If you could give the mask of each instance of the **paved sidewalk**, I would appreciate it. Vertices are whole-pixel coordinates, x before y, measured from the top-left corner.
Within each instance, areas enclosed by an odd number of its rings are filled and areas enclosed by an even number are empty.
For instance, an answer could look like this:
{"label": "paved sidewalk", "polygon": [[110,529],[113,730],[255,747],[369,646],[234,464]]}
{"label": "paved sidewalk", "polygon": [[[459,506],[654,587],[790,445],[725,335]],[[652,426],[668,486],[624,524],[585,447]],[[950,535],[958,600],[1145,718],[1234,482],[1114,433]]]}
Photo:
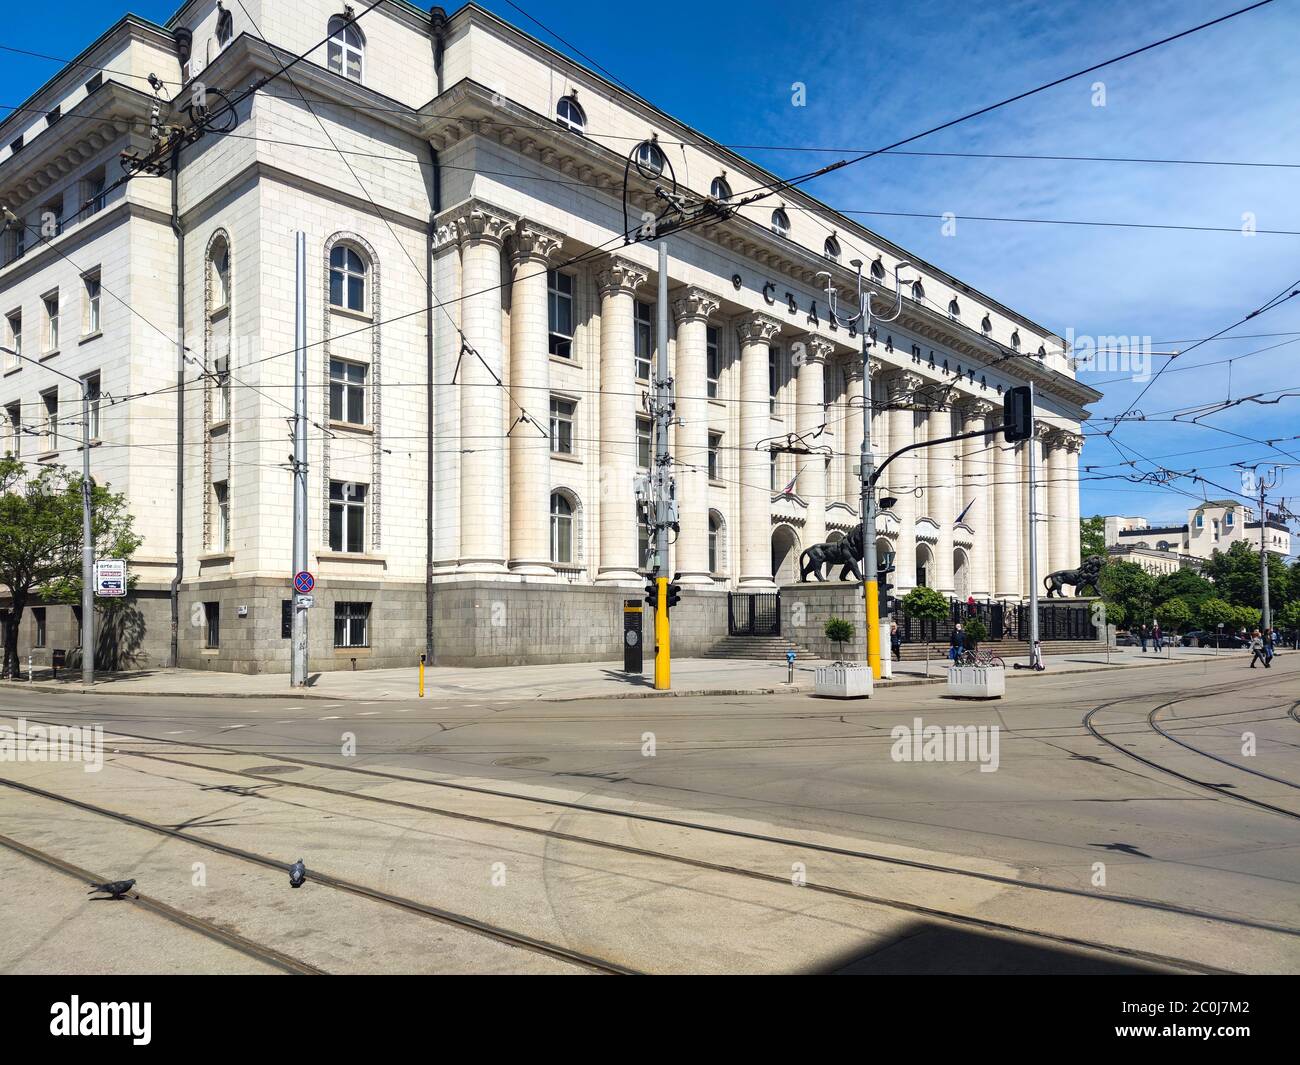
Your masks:
{"label": "paved sidewalk", "polygon": [[[439,700],[466,698],[565,701],[578,699],[700,695],[760,695],[778,692],[812,692],[816,660],[800,660],[796,665],[793,684],[788,684],[785,662],[689,658],[673,661],[671,692],[659,693],[653,689],[651,662],[644,677],[627,676],[618,661],[486,668],[434,668],[426,670],[426,699]],[[65,673],[57,681],[46,671],[33,682],[6,682],[36,690],[144,696],[311,699],[341,701],[407,700],[418,697],[418,670],[414,668],[313,673],[308,689],[290,689],[287,673],[251,675],[199,670],[161,670],[108,676],[86,690],[78,676]],[[1116,648],[1107,656],[1105,651],[1046,656],[1047,674],[1164,666],[1197,660],[1213,653],[1208,649],[1179,649],[1159,656],[1132,648]],[[947,660],[931,660],[927,678],[924,661],[895,663],[894,685],[943,682]],[[1027,678],[1035,675],[1024,669],[1008,669],[1008,679]],[[1027,663],[1027,658],[1007,660],[1007,666]]]}

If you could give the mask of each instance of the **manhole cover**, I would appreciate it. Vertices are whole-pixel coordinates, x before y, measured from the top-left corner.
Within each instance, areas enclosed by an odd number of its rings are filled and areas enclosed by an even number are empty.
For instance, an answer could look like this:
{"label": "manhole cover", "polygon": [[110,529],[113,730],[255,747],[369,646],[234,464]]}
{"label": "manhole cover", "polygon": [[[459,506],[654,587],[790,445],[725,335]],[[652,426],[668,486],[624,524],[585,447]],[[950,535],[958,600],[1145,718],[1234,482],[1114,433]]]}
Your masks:
{"label": "manhole cover", "polygon": [[268,765],[262,766],[252,767],[246,770],[247,773],[263,775],[272,775],[290,773],[300,771],[300,767],[285,765]]}
{"label": "manhole cover", "polygon": [[506,758],[495,760],[492,765],[504,767],[523,767],[537,765],[547,762],[548,758],[537,756],[514,756]]}

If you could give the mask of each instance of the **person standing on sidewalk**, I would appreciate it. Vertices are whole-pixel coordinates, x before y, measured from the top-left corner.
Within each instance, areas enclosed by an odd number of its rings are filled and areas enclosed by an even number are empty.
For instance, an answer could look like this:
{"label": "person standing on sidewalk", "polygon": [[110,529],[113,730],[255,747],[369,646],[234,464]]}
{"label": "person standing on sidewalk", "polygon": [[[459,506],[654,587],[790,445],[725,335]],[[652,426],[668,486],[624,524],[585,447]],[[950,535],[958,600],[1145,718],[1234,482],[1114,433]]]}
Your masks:
{"label": "person standing on sidewalk", "polygon": [[1153,624],[1152,633],[1154,650],[1157,654],[1162,650],[1162,635],[1158,619]]}
{"label": "person standing on sidewalk", "polygon": [[959,660],[964,649],[965,638],[962,625],[959,623],[955,625],[950,641],[949,659],[955,663]]}
{"label": "person standing on sidewalk", "polygon": [[891,621],[890,630],[890,643],[891,653],[894,661],[901,661],[901,650],[902,636],[896,621]]}
{"label": "person standing on sidewalk", "polygon": [[1270,668],[1270,663],[1265,651],[1265,643],[1258,628],[1252,634],[1249,646],[1252,653],[1252,658],[1250,664],[1250,668],[1255,668],[1257,662],[1262,662],[1265,668]]}
{"label": "person standing on sidewalk", "polygon": [[1139,632],[1139,637],[1141,645],[1141,649],[1143,653],[1147,653],[1148,633],[1147,625],[1141,624]]}

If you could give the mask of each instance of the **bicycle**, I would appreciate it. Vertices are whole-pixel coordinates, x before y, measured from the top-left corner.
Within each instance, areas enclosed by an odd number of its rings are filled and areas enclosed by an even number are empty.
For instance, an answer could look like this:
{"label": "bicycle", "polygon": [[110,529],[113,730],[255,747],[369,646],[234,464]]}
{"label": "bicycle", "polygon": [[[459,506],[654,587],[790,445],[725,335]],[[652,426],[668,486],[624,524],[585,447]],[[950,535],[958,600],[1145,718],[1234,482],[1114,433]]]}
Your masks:
{"label": "bicycle", "polygon": [[956,662],[961,666],[996,667],[1004,667],[1004,662],[1000,657],[986,650],[978,649],[974,650],[965,650]]}

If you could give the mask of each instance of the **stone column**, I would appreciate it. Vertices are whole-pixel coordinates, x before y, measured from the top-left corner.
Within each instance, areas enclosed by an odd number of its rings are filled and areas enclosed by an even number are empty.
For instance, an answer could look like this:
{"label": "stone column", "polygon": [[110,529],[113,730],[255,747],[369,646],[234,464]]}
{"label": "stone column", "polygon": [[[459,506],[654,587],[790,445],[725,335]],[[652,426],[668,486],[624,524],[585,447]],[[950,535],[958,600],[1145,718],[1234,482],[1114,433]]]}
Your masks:
{"label": "stone column", "polygon": [[1000,434],[995,436],[992,450],[993,462],[995,522],[995,554],[994,595],[999,599],[1010,599],[1018,601],[1021,597],[1021,546],[1025,541],[1024,516],[1019,507],[1019,484],[1021,477],[1020,446],[1001,441]]}
{"label": "stone column", "polygon": [[[970,559],[970,588],[976,597],[991,595],[993,551],[993,498],[989,468],[991,451],[988,437],[970,437],[962,442],[963,457],[961,491],[966,495],[959,506],[971,505],[965,520],[973,531]],[[972,400],[961,408],[962,433],[985,429],[988,417],[994,410],[993,404],[983,400]]]}
{"label": "stone column", "polygon": [[712,584],[709,566],[707,345],[708,318],[718,310],[721,300],[702,289],[690,287],[679,294],[672,304],[677,320],[675,378],[679,424],[676,430],[676,473],[680,529],[675,546],[675,570],[681,573],[681,584]]}
{"label": "stone column", "polygon": [[[917,513],[915,450],[901,455],[891,463],[882,479],[889,487],[888,494],[897,498],[892,512],[898,518],[894,582],[896,594],[900,596],[916,585],[916,538],[915,521]],[[888,438],[893,452],[915,440],[915,413],[912,407],[916,390],[924,381],[919,375],[905,371],[888,380],[890,409],[888,413]]]}
{"label": "stone column", "polygon": [[862,370],[860,357],[851,355],[844,361],[845,394],[842,427],[843,480],[842,490],[844,499],[856,512],[860,510],[860,475],[854,471],[858,464],[862,437],[864,412],[861,404]]}
{"label": "stone column", "polygon": [[[796,432],[801,435],[806,446],[815,449],[822,445],[825,438],[812,439],[813,433],[826,422],[824,379],[826,363],[833,350],[831,342],[815,334],[807,334],[798,338],[794,345],[794,367],[796,374]],[[811,455],[794,455],[798,470],[797,493],[806,503],[806,515],[803,536],[804,548],[826,540],[827,474],[825,456],[815,450]],[[860,446],[860,438],[852,444]]]}
{"label": "stone column", "polygon": [[739,498],[740,543],[739,586],[742,590],[770,590],[776,588],[771,573],[771,524],[770,457],[767,451],[756,450],[755,445],[770,435],[768,364],[770,344],[779,334],[782,323],[770,316],[754,313],[740,321],[741,352],[740,383]]}
{"label": "stone column", "polygon": [[601,462],[599,519],[600,543],[598,582],[638,581],[643,560],[638,557],[638,512],[635,498],[637,389],[635,379],[633,292],[647,280],[647,271],[628,260],[614,255],[596,277],[601,297],[600,343],[599,452]]}
{"label": "stone column", "polygon": [[550,498],[549,385],[549,324],[546,268],[548,259],[563,244],[561,235],[523,219],[516,226],[512,241],[513,274],[510,322],[510,384],[515,400],[528,411],[533,421],[513,425],[509,438],[510,472],[510,570],[521,574],[554,575],[550,560],[549,513]]}
{"label": "stone column", "polygon": [[1046,480],[1046,494],[1049,503],[1045,509],[1044,518],[1046,523],[1049,564],[1040,574],[1040,578],[1051,572],[1068,567],[1069,547],[1072,531],[1077,539],[1077,530],[1072,530],[1070,524],[1069,480],[1066,465],[1066,435],[1058,430],[1051,433],[1046,440],[1048,474]]}
{"label": "stone column", "polygon": [[[1053,553],[1049,533],[1054,524],[1051,520],[1052,506],[1049,459],[1049,443],[1055,431],[1047,422],[1036,422],[1036,438],[1025,443],[1036,448],[1035,459],[1037,477],[1035,534],[1037,557],[1037,586],[1043,595],[1043,579],[1052,568]],[[1028,583],[1024,592],[1028,596]]]}
{"label": "stone column", "polygon": [[1065,565],[1069,568],[1077,568],[1081,562],[1080,523],[1081,519],[1080,498],[1081,485],[1079,471],[1079,454],[1083,445],[1083,436],[1069,432],[1066,436],[1065,459],[1064,467],[1066,472],[1070,521],[1070,534],[1068,540]]}
{"label": "stone column", "polygon": [[504,519],[504,455],[499,443],[505,433],[503,396],[497,382],[503,378],[502,296],[502,247],[517,221],[513,216],[480,200],[468,201],[455,217],[462,247],[463,306],[462,329],[476,352],[462,352],[458,377],[462,436],[460,509],[461,525],[459,570],[463,572],[504,572],[507,540]]}
{"label": "stone column", "polygon": [[[928,460],[926,497],[928,514],[938,526],[938,538],[935,547],[935,572],[931,579],[933,588],[944,595],[951,597],[954,591],[953,566],[953,526],[956,515],[953,442],[933,444],[926,449]],[[952,435],[952,415],[948,409],[930,411],[928,418],[928,440],[938,440]]]}

